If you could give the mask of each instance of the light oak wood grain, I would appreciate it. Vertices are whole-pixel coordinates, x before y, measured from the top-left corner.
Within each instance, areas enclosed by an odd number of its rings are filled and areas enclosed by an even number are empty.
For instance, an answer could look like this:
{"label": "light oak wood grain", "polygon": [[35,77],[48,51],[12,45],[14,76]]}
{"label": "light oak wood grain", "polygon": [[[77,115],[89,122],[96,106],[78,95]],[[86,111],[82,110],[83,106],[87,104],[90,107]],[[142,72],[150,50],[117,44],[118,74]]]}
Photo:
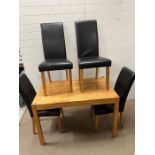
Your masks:
{"label": "light oak wood grain", "polygon": [[66,68],[66,79],[68,82],[68,70]]}
{"label": "light oak wood grain", "polygon": [[44,136],[43,135],[41,126],[40,121],[40,119],[37,112],[36,107],[35,105],[32,105],[32,109],[34,117],[35,123],[37,127],[38,134],[39,136],[40,144],[43,145],[45,144]]}
{"label": "light oak wood grain", "polygon": [[43,89],[43,95],[46,96],[47,95],[46,88],[46,81],[44,72],[41,72],[41,76]]}
{"label": "light oak wood grain", "polygon": [[107,91],[109,88],[109,83],[110,71],[110,67],[106,67],[106,87]]}
{"label": "light oak wood grain", "polygon": [[72,72],[70,68],[69,70],[69,77],[70,89],[71,93],[73,91],[72,84]]}
{"label": "light oak wood grain", "polygon": [[97,66],[96,68],[96,79],[98,79],[98,70],[99,70]]}
{"label": "light oak wood grain", "polygon": [[51,83],[47,82],[46,85],[48,96],[44,96],[43,89],[43,87],[41,86],[33,102],[34,104],[37,103],[37,108],[38,110],[45,109],[50,109],[51,107],[55,108],[58,107],[58,108],[74,106],[85,105],[92,105],[101,103],[101,104],[106,102],[107,103],[112,103],[113,100],[119,98],[119,97],[115,91],[110,87],[108,91],[106,90],[105,83],[105,78],[98,78],[98,80],[96,82],[96,79],[86,79],[84,80],[85,86],[85,91],[83,92],[80,91],[79,82],[78,80],[73,81],[73,91],[71,94],[70,89],[70,88],[67,81],[55,81]]}

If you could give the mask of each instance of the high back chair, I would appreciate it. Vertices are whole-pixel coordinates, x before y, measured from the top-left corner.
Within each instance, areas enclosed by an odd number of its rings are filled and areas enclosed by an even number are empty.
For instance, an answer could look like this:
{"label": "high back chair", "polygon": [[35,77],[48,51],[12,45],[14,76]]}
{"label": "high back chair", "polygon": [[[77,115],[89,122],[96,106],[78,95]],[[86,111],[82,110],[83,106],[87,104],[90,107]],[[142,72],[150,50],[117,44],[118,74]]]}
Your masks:
{"label": "high back chair", "polygon": [[66,76],[68,81],[69,78],[70,85],[70,89],[72,92],[72,75],[71,70],[73,67],[73,66],[72,62],[68,60],[66,54],[66,50],[64,36],[63,23],[59,22],[60,23],[42,23],[41,26],[41,30],[43,47],[45,59],[39,66],[39,70],[41,73],[42,81],[43,85],[44,95],[47,95],[46,89],[46,85],[45,76],[44,72],[48,72],[49,81],[51,82],[51,80],[50,71],[59,70],[66,70]]}
{"label": "high back chair", "polygon": [[[135,73],[133,71],[126,67],[123,67],[121,71],[120,72],[114,87],[115,91],[116,91],[120,98],[119,103],[120,120],[121,126],[123,129],[124,125],[124,109],[127,97],[133,83],[135,79]],[[106,114],[111,113],[113,113],[114,109],[114,107],[113,103],[109,104],[97,105],[92,106],[92,110],[94,118],[94,128],[96,132],[98,125],[98,119],[99,121],[98,115]]]}
{"label": "high back chair", "polygon": [[76,31],[77,49],[79,61],[78,63],[79,67],[79,73],[80,87],[82,91],[83,89],[83,69],[90,68],[96,68],[96,80],[98,77],[98,67],[106,67],[106,89],[109,89],[109,75],[110,73],[109,68],[111,65],[111,60],[106,58],[100,57],[99,54],[98,34],[97,27],[97,21],[95,20],[88,20],[84,21],[76,21],[75,24]]}
{"label": "high back chair", "polygon": [[[36,127],[33,114],[31,105],[36,95],[36,92],[27,76],[26,75],[25,73],[22,73],[19,78],[19,91],[25,102],[27,107],[30,114],[30,116],[32,120],[33,133],[35,134],[36,132]],[[62,109],[58,108],[56,109],[40,110],[38,110],[38,113],[39,117],[56,116],[58,117],[57,124],[58,122],[58,126],[61,132],[62,129],[61,126],[61,120],[62,122],[61,114],[63,117],[63,113]]]}

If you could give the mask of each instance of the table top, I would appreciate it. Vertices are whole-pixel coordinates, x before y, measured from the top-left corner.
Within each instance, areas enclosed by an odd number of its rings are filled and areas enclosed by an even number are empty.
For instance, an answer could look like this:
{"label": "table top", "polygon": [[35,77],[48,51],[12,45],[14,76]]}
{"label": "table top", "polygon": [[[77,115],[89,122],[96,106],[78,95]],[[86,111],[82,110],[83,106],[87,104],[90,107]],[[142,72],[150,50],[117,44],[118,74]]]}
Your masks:
{"label": "table top", "polygon": [[88,78],[90,79],[84,79],[83,81],[83,85],[84,89],[82,93],[80,90],[79,80],[73,80],[72,82],[73,88],[73,92],[70,92],[70,88],[69,81],[65,80],[59,81],[46,82],[46,87],[48,96],[44,96],[43,93],[43,88],[41,85],[36,96],[32,104],[33,105],[35,105],[38,110],[45,109],[58,108],[76,106],[87,105],[102,104],[107,103],[105,104],[112,103],[113,103],[119,100],[119,97],[112,87],[109,87],[109,90],[106,90],[105,83],[105,78],[98,78],[97,80],[92,78]]}

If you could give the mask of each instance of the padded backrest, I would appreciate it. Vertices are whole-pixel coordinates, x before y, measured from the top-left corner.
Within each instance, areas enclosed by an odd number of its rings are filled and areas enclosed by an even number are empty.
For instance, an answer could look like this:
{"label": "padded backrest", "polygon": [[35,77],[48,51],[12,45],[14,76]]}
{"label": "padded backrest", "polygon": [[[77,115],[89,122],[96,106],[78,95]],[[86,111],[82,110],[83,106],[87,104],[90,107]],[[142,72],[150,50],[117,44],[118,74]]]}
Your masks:
{"label": "padded backrest", "polygon": [[66,58],[66,52],[64,36],[63,23],[59,22],[60,23],[42,23],[41,26],[42,39],[44,52],[45,59],[53,59]]}
{"label": "padded backrest", "polygon": [[115,85],[115,88],[114,88],[117,93],[118,94],[120,98],[119,107],[119,111],[123,112],[126,100],[131,87],[135,79],[135,73],[126,67],[123,67],[121,71],[122,72],[120,72]]}
{"label": "padded backrest", "polygon": [[36,95],[35,89],[33,87],[30,81],[26,75],[25,73],[22,73],[19,78],[19,92],[23,98],[23,99],[26,103],[28,109],[31,116],[32,118],[33,116],[31,105],[33,100]]}
{"label": "padded backrest", "polygon": [[85,21],[79,21],[75,22],[76,32],[77,48],[78,52],[78,56],[79,58],[88,57],[98,56],[99,55],[98,44],[98,36],[97,25],[97,21],[95,20],[89,20]]}

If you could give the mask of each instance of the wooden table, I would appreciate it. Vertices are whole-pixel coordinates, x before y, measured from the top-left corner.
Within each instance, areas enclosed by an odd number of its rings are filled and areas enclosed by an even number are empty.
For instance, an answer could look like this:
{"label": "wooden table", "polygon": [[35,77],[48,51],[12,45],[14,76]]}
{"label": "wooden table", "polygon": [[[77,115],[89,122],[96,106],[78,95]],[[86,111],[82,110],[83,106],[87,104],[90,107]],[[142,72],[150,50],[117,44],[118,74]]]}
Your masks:
{"label": "wooden table", "polygon": [[113,88],[109,87],[109,90],[106,90],[106,85],[105,78],[98,78],[97,80],[95,79],[85,79],[83,82],[83,92],[80,91],[79,82],[78,80],[73,81],[73,92],[70,92],[69,81],[61,81],[47,82],[46,85],[47,89],[47,93],[48,97],[43,95],[43,90],[42,86],[40,87],[38,92],[32,104],[32,108],[37,129],[40,142],[41,146],[45,144],[44,136],[43,135],[39,117],[38,118],[37,110],[49,109],[56,108],[62,108],[66,107],[91,105],[100,104],[107,104],[114,103],[113,125],[112,133],[112,137],[115,137],[117,133],[117,117],[118,113],[119,97]]}

